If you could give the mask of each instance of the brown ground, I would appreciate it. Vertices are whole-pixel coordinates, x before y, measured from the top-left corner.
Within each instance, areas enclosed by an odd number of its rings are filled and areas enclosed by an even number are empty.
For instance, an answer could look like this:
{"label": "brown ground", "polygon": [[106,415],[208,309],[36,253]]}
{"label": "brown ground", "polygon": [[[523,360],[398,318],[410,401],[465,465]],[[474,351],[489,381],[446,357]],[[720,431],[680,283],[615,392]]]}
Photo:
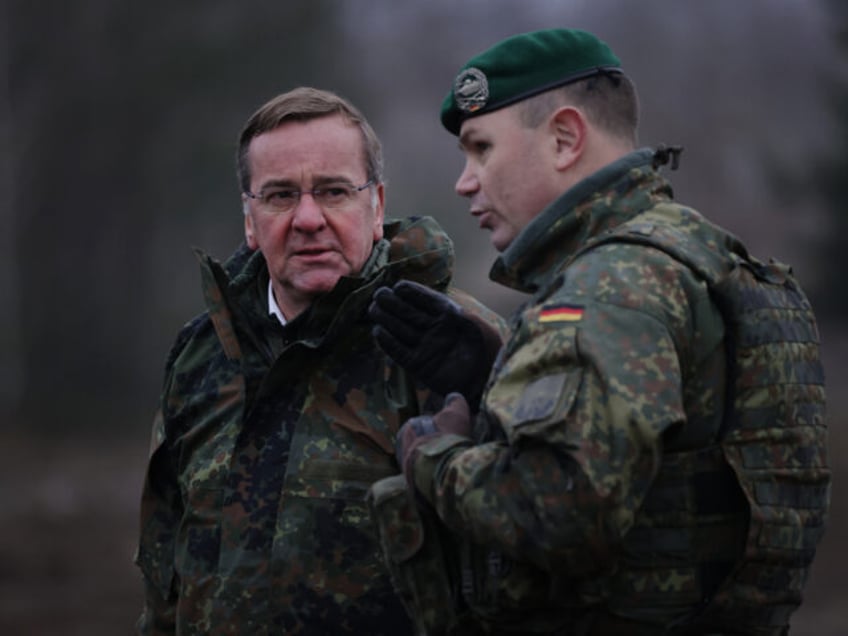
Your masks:
{"label": "brown ground", "polygon": [[0,600],[0,634],[89,636],[133,634],[133,621],[141,606],[141,589],[138,575],[132,562],[141,479],[146,453],[145,441],[114,443],[42,443],[3,435],[0,444],[3,460],[0,466]]}
{"label": "brown ground", "polygon": [[[141,604],[140,578],[132,562],[135,540],[137,507],[146,451],[146,441],[39,444],[32,440],[0,434],[0,629],[2,635],[118,636],[131,633]],[[838,488],[834,491],[832,520],[815,565],[807,591],[807,600],[793,621],[792,636],[843,636],[848,633],[848,557],[840,544],[848,529],[848,513]],[[838,448],[848,448],[846,433],[833,430],[833,457],[839,457]]]}

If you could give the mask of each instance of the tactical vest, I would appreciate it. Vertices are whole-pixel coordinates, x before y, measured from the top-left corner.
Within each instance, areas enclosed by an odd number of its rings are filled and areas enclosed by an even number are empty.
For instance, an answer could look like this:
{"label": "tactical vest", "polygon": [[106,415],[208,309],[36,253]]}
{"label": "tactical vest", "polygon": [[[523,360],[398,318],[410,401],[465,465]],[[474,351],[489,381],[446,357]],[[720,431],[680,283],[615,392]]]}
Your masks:
{"label": "tactical vest", "polygon": [[[773,260],[767,265],[749,255],[740,242],[731,243],[729,269],[726,255],[714,252],[690,234],[663,223],[652,223],[650,212],[620,226],[585,247],[584,252],[610,242],[630,242],[658,248],[689,267],[704,280],[724,321],[727,365],[725,411],[718,439],[706,440],[700,451],[681,453],[667,447],[660,472],[643,510],[643,526],[671,534],[675,530],[657,521],[663,513],[661,502],[668,504],[686,472],[696,499],[693,521],[732,513],[735,480],[748,506],[748,522],[742,551],[734,564],[702,562],[694,570],[695,593],[703,597],[696,610],[678,624],[680,634],[720,631],[758,635],[785,634],[792,612],[801,604],[802,592],[829,510],[831,476],[827,461],[824,378],[817,325],[810,304],[788,267]],[[650,548],[650,529],[642,546],[638,536],[629,540],[629,549]],[[642,598],[644,604],[664,598],[659,590],[656,599]]]}
{"label": "tactical vest", "polygon": [[[741,244],[731,240],[726,252],[712,252],[703,241],[660,220],[690,213],[672,203],[642,214],[590,242],[568,262],[601,245],[622,241],[658,248],[702,277],[724,321],[727,364],[725,410],[719,435],[687,431],[688,448],[665,447],[661,469],[638,517],[637,527],[625,537],[625,551],[636,555],[635,559],[623,558],[615,575],[595,582],[600,603],[619,595],[646,606],[671,603],[692,607],[692,611],[659,631],[671,634],[735,633],[768,636],[786,633],[791,614],[799,605],[817,544],[822,536],[830,501],[830,471],[827,463],[824,380],[817,326],[810,304],[787,266],[773,261],[767,265],[750,256]],[[433,511],[416,507],[401,479],[372,490],[372,510],[394,581],[416,621],[419,634],[473,633],[470,627],[459,627],[471,612],[481,617],[494,607],[476,606],[490,597],[492,558],[500,555],[490,551],[461,559],[465,566],[475,562],[474,572],[457,572],[455,562],[437,562],[455,549],[445,548],[443,532],[435,527]],[[574,607],[573,628],[561,627],[564,633],[597,634],[616,633],[655,634],[658,628],[617,619],[612,613],[585,613]],[[686,598],[671,599],[661,583],[664,576],[683,577],[692,584],[680,586]],[[683,559],[664,562],[651,551],[651,544],[680,545]],[[686,514],[667,514],[684,498],[690,507]],[[627,567],[642,558],[642,569]]]}

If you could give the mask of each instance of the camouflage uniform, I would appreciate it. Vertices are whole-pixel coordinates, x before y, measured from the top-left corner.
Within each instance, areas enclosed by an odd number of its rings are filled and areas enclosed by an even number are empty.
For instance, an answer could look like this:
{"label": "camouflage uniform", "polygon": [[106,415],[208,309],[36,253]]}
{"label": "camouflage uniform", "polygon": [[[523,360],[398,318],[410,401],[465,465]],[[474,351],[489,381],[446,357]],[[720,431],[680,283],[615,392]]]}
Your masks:
{"label": "camouflage uniform", "polygon": [[[612,242],[586,249],[612,229],[644,219],[683,234],[699,254],[727,271],[739,241],[693,211],[671,202],[671,188],[652,166],[652,152],[643,149],[618,160],[570,189],[529,224],[494,264],[493,279],[534,295],[512,318],[512,337],[495,363],[473,440],[446,434],[422,445],[413,469],[414,483],[449,528],[475,542],[464,547],[461,588],[478,624],[485,632],[636,634],[682,633],[673,629],[692,620],[741,558],[750,522],[779,497],[777,484],[762,484],[747,502],[738,478],[716,441],[723,424],[727,391],[725,324],[704,280],[693,269],[661,250],[626,242]],[[787,527],[758,535],[764,554],[768,538],[809,558],[821,536],[829,496],[829,474],[825,449],[824,396],[815,326],[807,343],[798,333],[799,366],[813,369],[808,378],[788,378],[785,385],[767,387],[776,397],[775,440],[786,425],[784,443],[747,441],[740,464],[763,467],[811,481],[810,502],[797,501],[786,509]],[[754,607],[762,589],[800,588],[808,572],[794,552],[784,560],[799,567],[773,568],[769,580],[750,580],[745,587]],[[733,633],[734,617],[727,614],[712,624],[716,632]],[[800,600],[795,597],[774,611],[779,626]],[[780,627],[747,633],[783,633]],[[793,325],[776,325],[789,333]]]}
{"label": "camouflage uniform", "polygon": [[[140,541],[136,558],[146,581],[146,607],[137,627],[143,634],[403,634],[411,629],[382,564],[364,499],[370,483],[399,471],[394,455],[395,434],[402,421],[442,402],[387,359],[373,343],[365,311],[375,288],[406,278],[444,290],[451,279],[453,245],[431,218],[390,222],[359,277],[343,277],[332,291],[316,300],[311,308],[283,327],[267,311],[268,274],[262,254],[242,248],[223,265],[199,253],[208,310],[183,328],[169,356],[160,410],[154,422],[151,455],[143,493]],[[450,295],[466,309],[497,323],[499,318],[465,294],[451,288]]]}

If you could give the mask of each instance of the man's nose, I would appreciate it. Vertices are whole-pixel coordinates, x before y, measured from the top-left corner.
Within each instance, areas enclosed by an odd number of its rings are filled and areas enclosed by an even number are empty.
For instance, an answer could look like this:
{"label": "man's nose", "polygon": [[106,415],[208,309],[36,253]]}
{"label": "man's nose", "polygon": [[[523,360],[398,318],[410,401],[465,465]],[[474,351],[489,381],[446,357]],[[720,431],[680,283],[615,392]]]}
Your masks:
{"label": "man's nose", "polygon": [[313,232],[319,230],[325,225],[326,221],[323,208],[318,203],[312,193],[307,191],[301,193],[297,203],[291,213],[293,215],[292,222],[294,227],[299,230],[309,232]]}
{"label": "man's nose", "polygon": [[471,169],[467,161],[455,185],[455,190],[459,196],[470,196],[476,192],[479,188],[479,181]]}

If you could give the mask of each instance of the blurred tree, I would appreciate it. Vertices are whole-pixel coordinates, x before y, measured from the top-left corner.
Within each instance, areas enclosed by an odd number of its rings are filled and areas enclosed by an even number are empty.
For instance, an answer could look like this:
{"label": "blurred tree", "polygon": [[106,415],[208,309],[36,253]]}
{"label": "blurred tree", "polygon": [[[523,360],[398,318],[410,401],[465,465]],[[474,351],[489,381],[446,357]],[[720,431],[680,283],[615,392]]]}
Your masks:
{"label": "blurred tree", "polygon": [[823,319],[839,322],[848,316],[848,294],[844,294],[844,274],[848,269],[848,177],[848,85],[848,75],[844,72],[848,65],[848,4],[841,0],[829,0],[827,4],[832,16],[830,24],[833,30],[838,57],[828,70],[836,70],[825,81],[838,128],[827,156],[816,164],[813,181],[819,188],[829,212],[827,231],[823,233],[817,256],[823,264],[821,273],[811,291],[812,299]]}
{"label": "blurred tree", "polygon": [[9,96],[9,37],[8,8],[5,3],[0,3],[0,229],[0,308],[0,385],[0,421],[8,421],[10,414],[10,406],[19,399],[21,390],[20,373],[20,320],[18,292],[17,259],[18,247],[15,233],[16,219],[12,212],[12,200],[15,181],[11,153],[12,140],[11,106]]}
{"label": "blurred tree", "polygon": [[[149,281],[137,265],[147,247],[151,216],[138,212],[143,189],[144,128],[126,123],[142,121],[148,109],[132,54],[145,18],[126,8],[97,3],[59,4],[44,12],[38,3],[10,1],[10,77],[16,170],[14,208],[19,231],[20,301],[22,320],[23,392],[20,412],[27,423],[73,430],[81,422],[91,421],[94,397],[108,396],[121,403],[133,373],[134,335],[141,328],[144,312],[136,304],[147,293]],[[121,307],[136,307],[134,311],[121,311]]]}

